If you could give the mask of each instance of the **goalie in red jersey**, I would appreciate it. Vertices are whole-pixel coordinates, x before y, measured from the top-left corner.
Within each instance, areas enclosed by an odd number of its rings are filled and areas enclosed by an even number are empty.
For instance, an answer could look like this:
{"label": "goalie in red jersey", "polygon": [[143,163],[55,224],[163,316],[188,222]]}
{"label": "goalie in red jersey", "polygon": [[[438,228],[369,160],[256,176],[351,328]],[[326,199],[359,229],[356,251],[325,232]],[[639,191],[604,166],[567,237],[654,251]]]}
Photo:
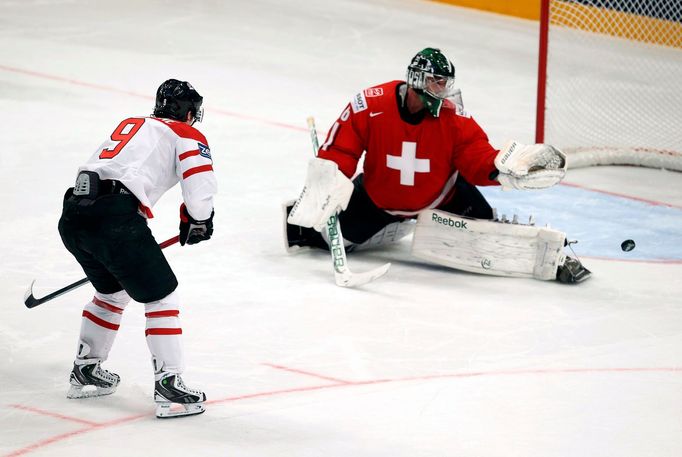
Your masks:
{"label": "goalie in red jersey", "polygon": [[[365,247],[396,240],[407,233],[415,224],[404,224],[419,217],[417,236],[422,218],[435,220],[449,215],[473,219],[482,224],[484,233],[490,227],[505,231],[502,223],[492,226],[493,210],[475,186],[501,185],[507,189],[541,189],[557,184],[566,174],[566,156],[550,145],[524,145],[511,140],[500,150],[493,148],[482,128],[463,109],[460,91],[454,87],[455,66],[439,49],[426,48],[415,55],[407,68],[407,81],[393,81],[369,88],[355,95],[330,130],[315,159],[310,160],[305,188],[297,201],[287,206],[286,244],[290,251],[307,246],[328,249],[324,227],[328,218],[337,212],[346,246]],[[431,256],[429,260],[456,268],[490,274],[554,279],[567,260],[560,250],[552,246],[556,254],[540,274],[536,265],[505,265],[497,260],[482,259],[490,268],[475,267],[482,262],[476,252],[466,254],[471,258],[466,265],[440,260]],[[462,234],[434,233],[428,234],[471,245],[472,239],[460,239]],[[485,238],[488,243],[500,244],[499,236]],[[576,271],[566,282],[578,282]],[[358,171],[358,165],[364,153],[364,168]],[[501,255],[519,256],[515,251]],[[427,258],[415,251],[415,256]],[[428,211],[437,211],[436,217]]]}

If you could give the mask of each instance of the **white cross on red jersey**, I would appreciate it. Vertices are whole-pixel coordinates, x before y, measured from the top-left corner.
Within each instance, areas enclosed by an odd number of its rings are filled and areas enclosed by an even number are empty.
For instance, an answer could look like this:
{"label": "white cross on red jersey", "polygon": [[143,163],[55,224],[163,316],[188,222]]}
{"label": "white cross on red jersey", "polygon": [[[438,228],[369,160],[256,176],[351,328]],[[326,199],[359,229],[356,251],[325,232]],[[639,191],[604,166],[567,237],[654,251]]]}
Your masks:
{"label": "white cross on red jersey", "polygon": [[197,220],[204,220],[209,218],[213,209],[213,197],[217,191],[217,184],[212,165],[212,159],[207,141],[203,134],[193,127],[185,123],[168,119],[149,117],[133,117],[122,121],[107,140],[101,145],[79,171],[94,171],[104,180],[117,180],[123,183],[139,200],[142,212],[149,218],[153,217],[151,209],[163,194],[180,181],[183,199],[191,216]]}
{"label": "white cross on red jersey", "polygon": [[420,172],[425,173],[430,172],[430,159],[416,159],[416,143],[412,142],[402,142],[402,151],[401,156],[387,155],[387,167],[393,169],[400,171],[400,184],[406,186],[414,186],[414,182],[415,174]]}

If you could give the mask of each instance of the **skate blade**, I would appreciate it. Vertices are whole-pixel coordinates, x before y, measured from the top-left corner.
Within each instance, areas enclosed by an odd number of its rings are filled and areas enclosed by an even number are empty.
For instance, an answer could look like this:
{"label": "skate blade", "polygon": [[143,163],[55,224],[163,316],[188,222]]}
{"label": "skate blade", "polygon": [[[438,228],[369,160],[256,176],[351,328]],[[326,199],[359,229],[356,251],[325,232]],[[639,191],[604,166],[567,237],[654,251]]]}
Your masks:
{"label": "skate blade", "polygon": [[[69,399],[75,399],[96,397],[108,395],[112,394],[116,391],[116,387],[104,388],[93,386],[74,386],[72,385],[67,393],[66,397]],[[85,387],[91,387],[87,389]]]}
{"label": "skate blade", "polygon": [[205,412],[205,408],[202,403],[181,404],[168,402],[157,402],[156,415],[157,418],[170,418],[197,415]]}

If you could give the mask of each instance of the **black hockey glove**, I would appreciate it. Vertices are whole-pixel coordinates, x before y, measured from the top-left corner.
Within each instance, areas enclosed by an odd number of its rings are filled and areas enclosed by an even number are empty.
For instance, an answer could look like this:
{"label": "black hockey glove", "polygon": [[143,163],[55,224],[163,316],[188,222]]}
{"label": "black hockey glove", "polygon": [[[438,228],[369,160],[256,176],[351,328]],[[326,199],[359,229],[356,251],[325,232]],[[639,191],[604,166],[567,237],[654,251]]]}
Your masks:
{"label": "black hockey glove", "polygon": [[211,216],[207,220],[197,221],[190,216],[184,203],[180,206],[180,224],[179,228],[180,232],[179,239],[181,245],[190,244],[188,245],[196,244],[202,241],[210,239],[213,232],[213,224],[212,220],[214,215],[214,211],[211,212]]}

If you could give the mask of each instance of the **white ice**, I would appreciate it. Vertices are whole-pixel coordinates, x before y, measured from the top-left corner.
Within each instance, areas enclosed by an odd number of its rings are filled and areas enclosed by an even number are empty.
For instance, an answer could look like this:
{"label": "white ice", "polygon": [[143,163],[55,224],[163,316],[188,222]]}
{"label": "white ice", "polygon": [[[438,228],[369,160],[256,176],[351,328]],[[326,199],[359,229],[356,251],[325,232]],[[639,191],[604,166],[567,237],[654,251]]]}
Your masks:
{"label": "white ice", "polygon": [[[4,456],[156,455],[169,456],[470,456],[474,457],[553,456],[680,457],[682,447],[682,174],[658,170],[608,167],[569,171],[566,184],[545,193],[484,192],[502,212],[530,214],[581,241],[574,247],[595,277],[576,287],[541,281],[485,277],[430,266],[409,257],[407,241],[389,250],[351,255],[351,268],[362,271],[391,260],[393,267],[385,277],[357,291],[336,287],[327,253],[286,254],[282,245],[280,204],[300,192],[311,148],[304,120],[311,114],[324,134],[352,95],[365,87],[402,77],[410,57],[424,46],[440,46],[454,61],[465,104],[498,147],[508,138],[533,141],[537,23],[440,4],[413,0],[270,0],[109,2],[8,0],[0,2],[0,220],[0,454]],[[111,397],[74,401],[65,397],[83,306],[94,293],[88,285],[29,311],[22,303],[25,288],[37,277],[35,295],[42,296],[84,276],[61,243],[56,228],[63,192],[74,181],[76,169],[125,116],[149,114],[157,85],[171,76],[191,81],[205,98],[206,120],[200,127],[210,141],[220,187],[213,240],[193,247],[170,246],[165,252],[181,282],[181,313],[188,364],[185,382],[205,390],[210,400],[205,415],[162,422],[153,417],[151,364],[145,343],[143,307],[130,305],[106,367],[121,374],[122,384]],[[150,224],[159,242],[176,234],[180,192],[175,188],[160,201]],[[634,251],[622,253],[619,243],[630,237],[638,244]]]}

